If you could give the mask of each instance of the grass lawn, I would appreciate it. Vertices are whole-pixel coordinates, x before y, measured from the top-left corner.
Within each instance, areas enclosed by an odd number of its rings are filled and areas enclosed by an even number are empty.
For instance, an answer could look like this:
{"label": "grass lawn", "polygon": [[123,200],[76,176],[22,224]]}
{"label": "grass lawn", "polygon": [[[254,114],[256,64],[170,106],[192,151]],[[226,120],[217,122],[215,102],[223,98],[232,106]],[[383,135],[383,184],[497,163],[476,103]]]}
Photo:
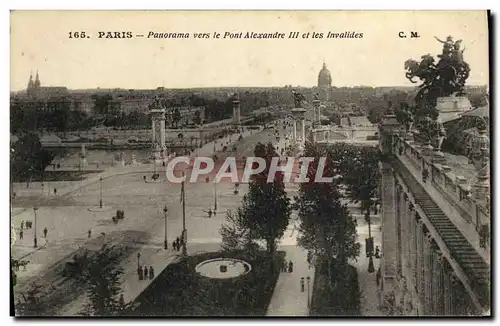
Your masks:
{"label": "grass lawn", "polygon": [[[284,256],[281,252],[277,253],[272,257],[268,257],[264,251],[252,255],[239,251],[237,252],[219,252],[205,253],[188,257],[178,263],[169,265],[141,295],[135,300],[132,315],[149,316],[265,316],[279,275],[279,264]],[[232,258],[244,260],[250,264],[252,268],[249,273],[235,278],[227,279],[214,279],[202,276],[195,271],[195,267],[199,262],[215,258]]]}
{"label": "grass lawn", "polygon": [[338,271],[334,262],[331,271],[331,281],[332,287],[328,286],[328,279],[329,277],[326,262],[320,262],[316,265],[310,314],[312,316],[361,316],[360,305],[360,293],[357,270],[354,266],[349,265],[346,280],[342,281],[338,274]]}

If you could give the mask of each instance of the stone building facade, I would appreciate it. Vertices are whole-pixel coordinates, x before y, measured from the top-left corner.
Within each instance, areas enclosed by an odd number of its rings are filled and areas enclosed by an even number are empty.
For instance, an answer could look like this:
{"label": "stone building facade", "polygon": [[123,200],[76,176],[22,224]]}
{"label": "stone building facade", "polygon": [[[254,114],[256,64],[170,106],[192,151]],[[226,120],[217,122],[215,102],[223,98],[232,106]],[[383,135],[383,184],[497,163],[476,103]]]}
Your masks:
{"label": "stone building facade", "polygon": [[[379,145],[384,158],[380,165],[381,174],[382,254],[381,264],[380,305],[395,315],[443,316],[480,315],[487,313],[490,308],[490,250],[489,231],[490,227],[489,180],[482,169],[477,176],[468,180],[453,169],[442,158],[435,160],[436,151],[430,153],[412,140],[411,134],[402,131],[394,115],[388,114],[381,123]],[[483,157],[483,168],[489,164],[489,157]]]}

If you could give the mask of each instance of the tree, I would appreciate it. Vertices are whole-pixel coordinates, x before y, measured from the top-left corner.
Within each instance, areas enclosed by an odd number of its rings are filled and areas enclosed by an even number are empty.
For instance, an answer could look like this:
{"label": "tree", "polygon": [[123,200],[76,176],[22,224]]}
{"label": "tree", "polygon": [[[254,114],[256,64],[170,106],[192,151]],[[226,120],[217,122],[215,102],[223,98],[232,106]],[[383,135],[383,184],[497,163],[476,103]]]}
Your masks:
{"label": "tree", "polygon": [[220,228],[219,232],[222,238],[222,242],[221,246],[223,251],[244,250],[249,250],[254,248],[255,244],[253,241],[251,234],[248,228],[245,227],[245,221],[243,213],[241,207],[234,213],[229,210],[226,214],[226,223]]}
{"label": "tree", "polygon": [[249,190],[243,201],[243,205],[240,212],[243,227],[249,230],[252,239],[263,239],[266,243],[267,251],[270,255],[276,251],[276,241],[282,237],[289,223],[291,211],[290,202],[285,191],[285,187],[282,174],[277,172],[271,182],[268,182],[270,164],[273,157],[279,157],[271,143],[270,142],[267,146],[259,142],[255,148],[254,153],[255,157],[259,157],[264,159],[266,163],[264,171],[256,175],[252,175],[249,184]]}
{"label": "tree", "polygon": [[[331,154],[339,159],[338,165],[341,176],[340,182],[345,186],[347,197],[353,202],[359,202],[361,211],[364,213],[365,220],[369,225],[371,222],[371,211],[376,209],[379,202],[378,195],[378,190],[380,179],[378,164],[381,158],[378,148],[365,146],[358,146],[350,144],[343,144],[339,143],[330,148]],[[367,251],[373,249],[367,247]],[[372,251],[367,253],[371,255]]]}
{"label": "tree", "polygon": [[488,95],[485,90],[480,92],[476,92],[476,93],[469,94],[469,100],[473,108],[477,108],[485,106],[488,104]]}
{"label": "tree", "polygon": [[15,307],[16,315],[23,316],[33,316],[37,317],[43,315],[46,310],[43,300],[40,300],[42,296],[42,286],[36,283],[32,283],[28,289],[25,293],[20,293],[20,296],[17,300]]}
{"label": "tree", "polygon": [[[300,229],[299,244],[310,251],[315,252],[321,260],[326,261],[329,274],[333,268],[333,262],[335,261],[340,272],[339,277],[343,277],[347,271],[347,262],[349,258],[356,258],[359,254],[360,244],[356,242],[356,222],[349,213],[346,205],[341,203],[341,195],[339,191],[337,177],[330,183],[322,183],[314,181],[318,170],[319,160],[322,157],[326,158],[323,176],[335,176],[339,173],[338,166],[332,158],[336,157],[328,154],[326,150],[319,148],[312,143],[306,143],[304,156],[316,158],[309,164],[307,174],[310,181],[301,184],[298,196],[295,203],[300,221]],[[333,280],[332,274],[328,279]]]}
{"label": "tree", "polygon": [[181,119],[180,109],[177,107],[175,107],[173,112],[172,121],[173,126],[175,126],[175,128],[178,128],[178,125]]}
{"label": "tree", "polygon": [[119,264],[123,255],[120,248],[104,245],[101,249],[92,255],[85,256],[87,260],[84,264],[78,263],[85,268],[80,269],[80,281],[87,286],[87,293],[89,301],[84,308],[83,314],[89,316],[107,316],[120,315],[127,308],[120,299],[123,269]]}
{"label": "tree", "polygon": [[353,202],[361,202],[362,209],[365,213],[366,219],[369,219],[370,209],[378,202],[374,199],[378,197],[378,190],[380,179],[378,164],[380,160],[380,153],[377,147],[361,146],[343,143],[337,143],[329,148],[331,156],[337,157],[339,170],[342,177],[340,181],[346,186],[346,194]]}
{"label": "tree", "polygon": [[194,116],[194,123],[198,125],[201,125],[202,123],[201,115],[200,110],[196,110]]}
{"label": "tree", "polygon": [[51,163],[55,156],[55,154],[43,148],[39,138],[35,133],[27,133],[21,137],[18,141],[13,144],[11,152],[11,172],[14,178],[29,179],[35,177],[39,177],[43,180],[45,168]]}

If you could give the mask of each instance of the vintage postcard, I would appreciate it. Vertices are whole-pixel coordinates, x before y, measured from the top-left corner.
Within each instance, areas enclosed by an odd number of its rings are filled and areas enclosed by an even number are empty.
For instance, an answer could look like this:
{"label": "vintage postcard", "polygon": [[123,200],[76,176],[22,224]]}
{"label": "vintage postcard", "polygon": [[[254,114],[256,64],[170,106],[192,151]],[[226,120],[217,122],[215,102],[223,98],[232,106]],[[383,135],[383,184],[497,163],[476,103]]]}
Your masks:
{"label": "vintage postcard", "polygon": [[19,316],[163,316],[167,317],[292,316],[490,316],[491,294],[489,19],[488,11],[12,11],[10,17],[10,166],[12,315]]}

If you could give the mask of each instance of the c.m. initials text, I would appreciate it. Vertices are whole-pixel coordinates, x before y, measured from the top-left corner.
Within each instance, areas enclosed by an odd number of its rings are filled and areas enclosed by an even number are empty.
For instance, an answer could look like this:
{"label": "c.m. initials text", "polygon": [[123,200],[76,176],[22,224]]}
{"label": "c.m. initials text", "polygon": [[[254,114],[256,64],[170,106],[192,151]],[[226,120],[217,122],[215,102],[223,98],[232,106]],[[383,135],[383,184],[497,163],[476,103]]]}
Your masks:
{"label": "c.m. initials text", "polygon": [[[420,38],[420,36],[418,32],[413,31],[409,32],[410,39],[411,38]],[[402,32],[404,31],[400,31],[398,34],[399,38],[406,38],[408,37],[408,33]]]}

